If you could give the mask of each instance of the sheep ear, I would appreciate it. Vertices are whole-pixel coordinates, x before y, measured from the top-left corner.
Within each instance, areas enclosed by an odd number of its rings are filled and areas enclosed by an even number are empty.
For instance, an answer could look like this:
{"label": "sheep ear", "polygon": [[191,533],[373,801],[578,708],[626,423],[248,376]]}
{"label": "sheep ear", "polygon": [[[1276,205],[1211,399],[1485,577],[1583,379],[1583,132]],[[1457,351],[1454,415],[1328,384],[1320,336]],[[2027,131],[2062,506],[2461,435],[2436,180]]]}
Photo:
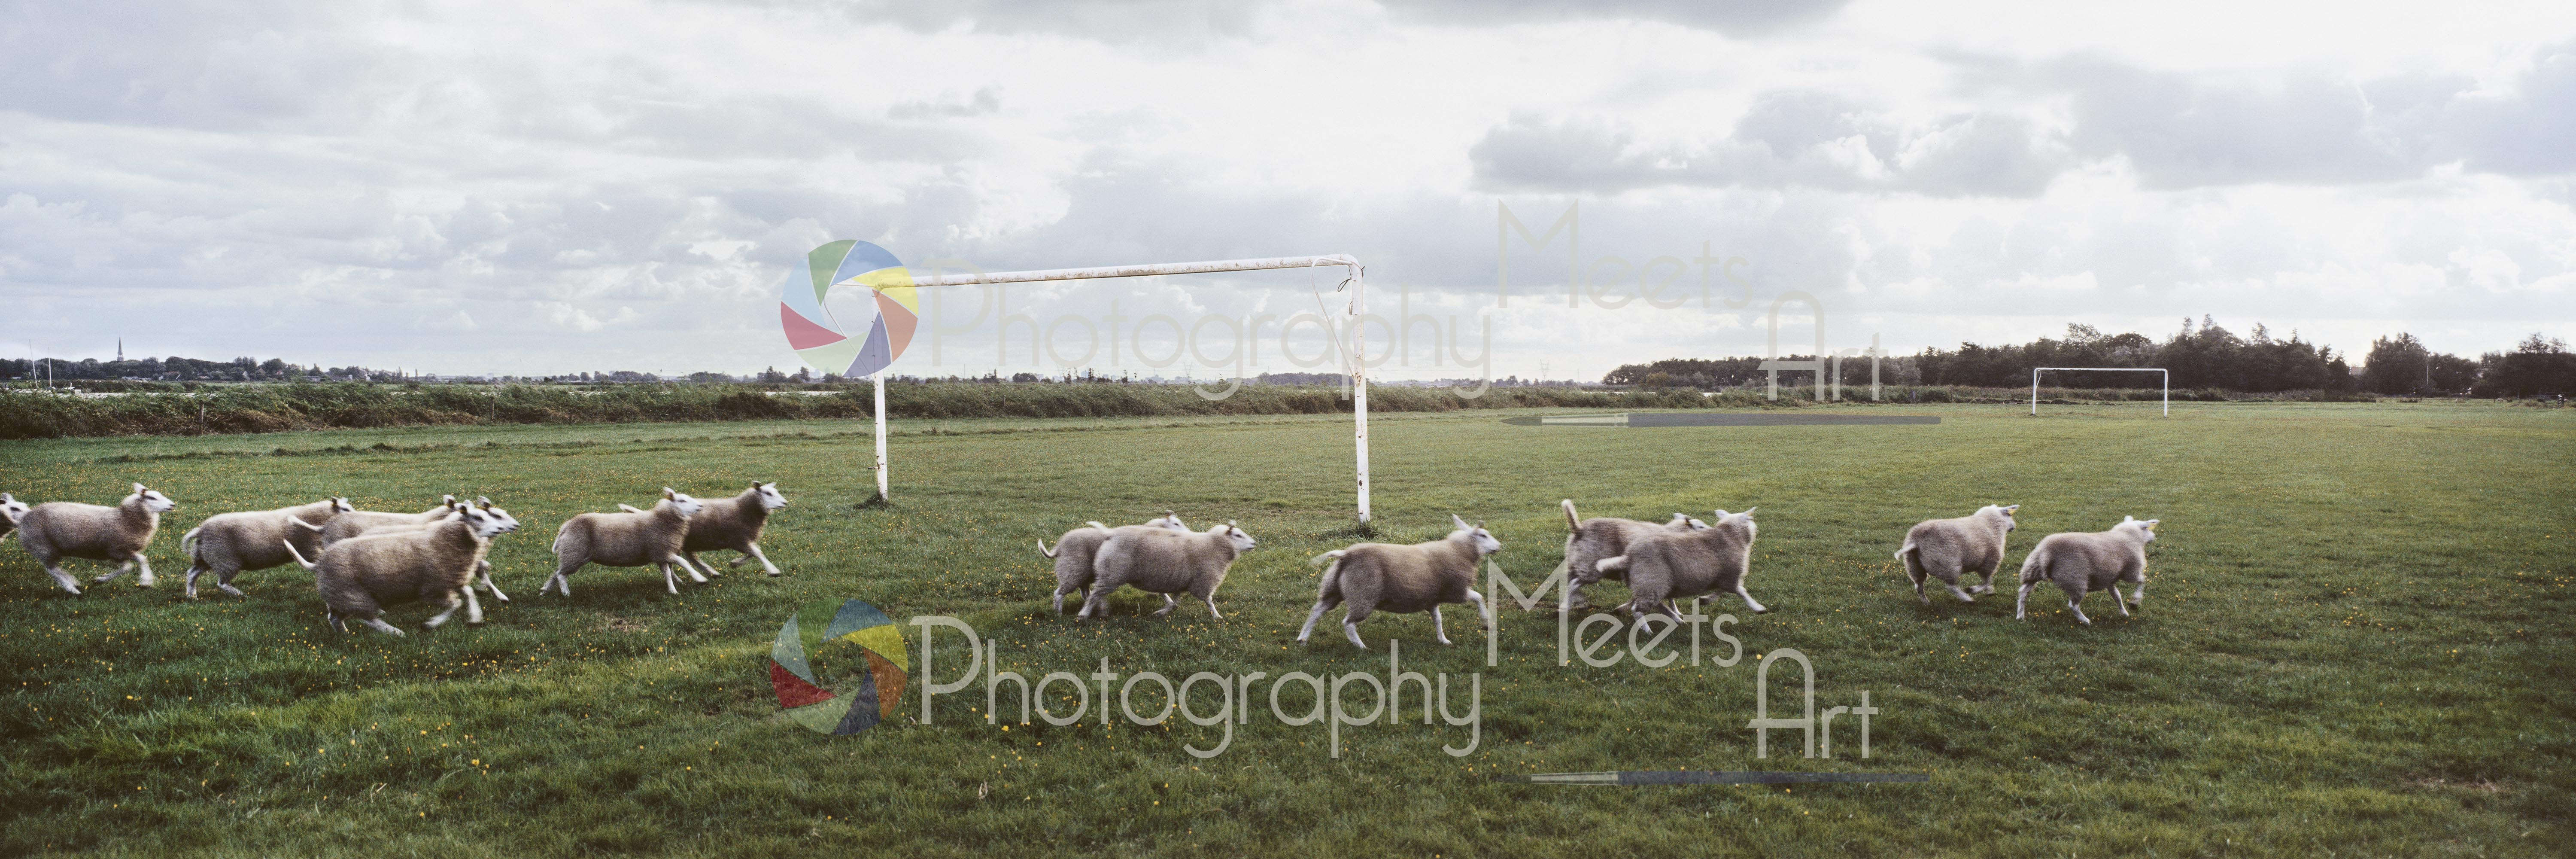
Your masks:
{"label": "sheep ear", "polygon": [[1465,530],[1470,528],[1469,524],[1461,517],[1453,513],[1453,523],[1456,529]]}
{"label": "sheep ear", "polygon": [[137,494],[147,491],[146,485],[137,482],[132,484],[132,491]]}
{"label": "sheep ear", "polygon": [[1713,509],[1713,513],[1721,520],[1725,519],[1731,515],[1725,510],[1721,508]]}
{"label": "sheep ear", "polygon": [[2003,507],[2002,510],[2009,516],[2017,512],[2018,507],[2022,505],[2015,504]]}
{"label": "sheep ear", "polygon": [[2154,530],[2160,520],[2152,519],[2144,520],[2143,524],[2146,529],[2150,531]]}
{"label": "sheep ear", "polygon": [[662,494],[664,498],[674,498],[676,494],[672,488],[666,486],[662,488]]}
{"label": "sheep ear", "polygon": [[1748,507],[1748,509],[1737,515],[1744,518],[1751,518],[1758,507]]}

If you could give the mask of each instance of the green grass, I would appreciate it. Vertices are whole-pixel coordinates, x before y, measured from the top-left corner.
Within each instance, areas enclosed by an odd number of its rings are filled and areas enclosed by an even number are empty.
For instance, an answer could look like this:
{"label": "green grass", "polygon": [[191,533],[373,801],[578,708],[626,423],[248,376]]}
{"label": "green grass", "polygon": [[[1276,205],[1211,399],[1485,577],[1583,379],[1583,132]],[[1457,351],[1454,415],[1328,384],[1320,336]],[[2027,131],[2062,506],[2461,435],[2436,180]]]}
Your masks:
{"label": "green grass", "polygon": [[[1362,627],[1378,650],[1357,653],[1325,627],[1306,648],[1290,641],[1314,594],[1308,556],[1349,541],[1349,423],[1339,416],[898,422],[892,508],[858,508],[873,492],[866,428],[845,422],[445,428],[0,443],[0,487],[27,499],[111,502],[140,479],[180,500],[152,550],[162,584],[61,595],[13,540],[0,552],[0,852],[276,855],[810,855],[878,847],[912,854],[1591,855],[2563,855],[2576,850],[2574,591],[2576,411],[2432,404],[2178,404],[2169,420],[2145,406],[1907,406],[1940,426],[1612,429],[1505,426],[1507,412],[1383,415],[1372,423],[1379,523],[1397,539],[1436,537],[1451,511],[1484,520],[1508,546],[1497,560],[1527,587],[1554,565],[1565,530],[1554,502],[1573,496],[1590,516],[1761,508],[1752,591],[1774,609],[1727,627],[1752,653],[1795,647],[1815,660],[1820,708],[1873,693],[1872,759],[1859,761],[1849,720],[1838,721],[1834,760],[1752,756],[1754,659],[1729,667],[1556,666],[1552,616],[1503,611],[1501,665],[1489,668],[1467,611],[1448,610],[1455,649],[1436,646],[1421,615],[1380,616]],[[804,601],[868,599],[896,618],[953,614],[1000,641],[1003,666],[1033,677],[1053,670],[1327,674],[1387,670],[1382,640],[1402,639],[1407,669],[1483,679],[1481,745],[1464,759],[1441,754],[1465,729],[1412,723],[1346,728],[1335,760],[1322,727],[1277,724],[1254,684],[1255,715],[1216,760],[1189,757],[1213,727],[985,727],[980,691],[937,699],[937,720],[827,739],[784,720],[764,678],[770,638]],[[443,491],[491,495],[529,525],[494,553],[510,602],[478,628],[419,629],[426,608],[394,609],[409,638],[330,632],[307,576],[280,568],[243,575],[249,599],[179,600],[177,536],[206,514],[350,495],[367,508],[416,509]],[[1890,556],[1908,524],[1990,503],[2023,503],[2008,566],[2042,534],[2160,517],[2147,606],[2130,619],[2096,596],[2079,628],[2046,585],[2023,623],[2003,596],[1919,605]],[[593,568],[576,576],[572,601],[537,595],[553,527],[568,514],[645,501],[665,483],[713,497],[753,479],[778,479],[791,500],[763,544],[788,577],[739,572],[669,597],[649,570]],[[1219,592],[1223,622],[1190,605],[1161,620],[1131,591],[1104,622],[1050,615],[1050,580],[1031,543],[1091,518],[1134,522],[1170,506],[1196,524],[1234,518],[1261,540]],[[1930,784],[1619,788],[1492,784],[1496,774],[1678,768],[1929,772]]]}

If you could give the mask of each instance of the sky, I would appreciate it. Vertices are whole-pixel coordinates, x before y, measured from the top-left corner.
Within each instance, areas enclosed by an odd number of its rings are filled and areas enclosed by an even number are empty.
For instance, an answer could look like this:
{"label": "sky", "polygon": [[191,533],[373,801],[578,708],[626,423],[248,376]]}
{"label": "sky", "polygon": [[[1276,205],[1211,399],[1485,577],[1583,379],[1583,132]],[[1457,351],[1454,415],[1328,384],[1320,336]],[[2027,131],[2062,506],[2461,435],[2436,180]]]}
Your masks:
{"label": "sky", "polygon": [[[2190,319],[2321,342],[2361,357],[2374,337],[2407,330],[2441,352],[2499,352],[2533,330],[2576,340],[2576,4],[1677,2],[1187,1],[248,3],[0,3],[0,354],[68,357],[244,355],[455,374],[792,369],[777,300],[811,248],[839,238],[873,241],[910,265],[1006,270],[1345,253],[1366,263],[1367,354],[1378,378],[1597,377],[1623,362],[1692,357],[1881,347],[1893,353],[2062,335],[2070,322],[2164,337]],[[1333,269],[940,290],[894,373],[1095,372],[1169,376],[1333,370],[1341,361],[1308,313],[1342,317],[1353,291]],[[843,290],[830,305],[841,320],[865,320],[866,301]]]}

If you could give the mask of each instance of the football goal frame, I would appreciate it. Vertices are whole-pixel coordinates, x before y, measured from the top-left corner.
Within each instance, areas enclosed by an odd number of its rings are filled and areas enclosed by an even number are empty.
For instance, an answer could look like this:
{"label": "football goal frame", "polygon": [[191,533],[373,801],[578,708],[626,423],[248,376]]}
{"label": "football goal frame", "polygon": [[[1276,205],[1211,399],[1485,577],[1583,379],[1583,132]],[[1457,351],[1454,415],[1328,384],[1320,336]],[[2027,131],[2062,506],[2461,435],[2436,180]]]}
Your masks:
{"label": "football goal frame", "polygon": [[2170,417],[2170,374],[2166,368],[2090,367],[2035,367],[2032,372],[2030,411],[2031,416],[2037,416],[2038,397],[2040,373],[2044,371],[2099,371],[2122,372],[2156,372],[2160,374],[2163,384],[2163,401],[2162,416]]}
{"label": "football goal frame", "polygon": [[[1344,254],[1244,259],[1002,272],[937,273],[912,279],[911,286],[928,288],[1025,283],[1068,280],[1135,277],[1329,267],[1343,267],[1347,276],[1341,286],[1349,291],[1348,326],[1351,353],[1346,358],[1352,385],[1358,522],[1366,523],[1372,519],[1365,344],[1365,268],[1355,257]],[[882,421],[881,401],[878,412]]]}

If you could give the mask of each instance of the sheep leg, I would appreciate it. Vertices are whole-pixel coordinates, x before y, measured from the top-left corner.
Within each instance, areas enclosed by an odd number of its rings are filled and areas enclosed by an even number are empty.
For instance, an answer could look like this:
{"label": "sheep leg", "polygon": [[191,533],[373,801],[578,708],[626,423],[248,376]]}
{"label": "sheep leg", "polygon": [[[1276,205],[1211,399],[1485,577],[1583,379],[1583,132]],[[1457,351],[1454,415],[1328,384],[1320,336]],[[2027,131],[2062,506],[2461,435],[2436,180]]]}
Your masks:
{"label": "sheep leg", "polygon": [[2035,581],[2025,581],[2019,590],[2016,601],[2015,620],[2025,619],[2026,600],[2038,583]]}
{"label": "sheep leg", "polygon": [[379,617],[369,617],[361,619],[362,623],[379,631],[398,636],[406,635],[402,630],[385,622]]}
{"label": "sheep leg", "polygon": [[1315,604],[1296,639],[1298,643],[1303,644],[1307,642],[1313,629],[1320,618],[1332,605],[1328,602],[1320,601]]}
{"label": "sheep leg", "polygon": [[2113,595],[2115,604],[2120,610],[2123,617],[2128,617],[2132,616],[2127,600],[2121,593],[2114,581],[2107,590]]}
{"label": "sheep leg", "polygon": [[[424,622],[424,628],[436,628],[447,622],[461,606],[462,602],[455,592],[451,591],[443,595],[445,610],[430,618]],[[467,590],[471,591],[470,584]]]}
{"label": "sheep leg", "polygon": [[[758,560],[766,572],[768,576],[775,577],[783,575],[782,571],[766,558],[756,543],[750,543],[745,545],[750,557]],[[738,565],[743,562],[739,556],[734,563]]]}
{"label": "sheep leg", "polygon": [[1429,612],[1434,623],[1435,639],[1444,646],[1455,646],[1453,642],[1445,635],[1445,623],[1441,612],[1438,606],[1434,605]]}
{"label": "sheep leg", "polygon": [[326,609],[326,622],[331,626],[345,635],[348,631],[344,621],[335,610],[330,610]]}
{"label": "sheep leg", "polygon": [[683,556],[692,568],[703,573],[708,576],[721,577],[722,573],[699,557],[696,552],[684,552]]}
{"label": "sheep leg", "polygon": [[1750,610],[1757,614],[1767,613],[1767,609],[1750,596],[1746,589],[1739,583],[1733,592],[1744,601]]}
{"label": "sheep leg", "polygon": [[134,561],[139,565],[139,577],[137,583],[137,587],[153,587],[155,582],[155,577],[147,557],[142,552],[138,551],[133,556]]}
{"label": "sheep leg", "polygon": [[671,565],[676,565],[682,570],[686,571],[695,583],[708,583],[708,578],[704,575],[692,564],[681,556],[674,554],[665,561],[666,568]]}
{"label": "sheep leg", "polygon": [[676,595],[680,593],[676,585],[677,577],[669,563],[655,564],[663,574],[665,578],[666,587],[671,594]]}
{"label": "sheep leg", "polygon": [[1466,600],[1477,609],[1480,622],[1480,628],[1490,630],[1494,628],[1493,610],[1487,603],[1482,595],[1470,588],[1466,593]]}
{"label": "sheep leg", "polygon": [[1223,619],[1223,615],[1218,610],[1213,600],[1213,591],[1202,597],[1204,601],[1210,610],[1212,618],[1217,619]]}
{"label": "sheep leg", "polygon": [[2069,591],[2067,595],[2067,605],[2081,624],[2090,625],[2091,621],[2081,610],[2079,604],[2082,595]]}
{"label": "sheep leg", "polygon": [[1177,608],[1177,603],[1174,595],[1167,593],[1161,595],[1166,601],[1166,605],[1162,608],[1152,613],[1152,616],[1157,617],[1165,616],[1173,611]]}
{"label": "sheep leg", "polygon": [[81,592],[74,577],[62,569],[58,563],[46,563],[45,568],[47,572],[57,583],[59,587],[74,595],[79,595]]}
{"label": "sheep leg", "polygon": [[1970,593],[1982,594],[1995,592],[1993,581],[1995,570],[1991,565],[1979,571],[1982,578],[1982,583],[1969,589]]}
{"label": "sheep leg", "polygon": [[1927,577],[1922,570],[1909,560],[1904,566],[1919,600],[1925,605],[1929,605],[1930,601],[1924,587]]}
{"label": "sheep leg", "polygon": [[1974,597],[1967,591],[1963,590],[1954,583],[1947,586],[1948,590],[1956,596],[1961,602],[1971,603],[1975,602]]}
{"label": "sheep leg", "polygon": [[[491,576],[491,564],[487,561],[481,561],[478,566],[478,573],[481,585],[490,591],[497,600],[506,602],[510,599],[497,587]],[[472,598],[469,586],[468,599]]]}
{"label": "sheep leg", "polygon": [[196,584],[197,580],[207,569],[200,563],[193,563],[184,572],[184,588],[183,593],[186,599],[194,600],[198,597]]}
{"label": "sheep leg", "polygon": [[112,571],[93,578],[93,583],[103,583],[123,575],[134,568],[133,561],[129,560]]}
{"label": "sheep leg", "polygon": [[1358,621],[1346,615],[1343,625],[1347,638],[1358,648],[1366,651],[1367,647],[1358,632]]}
{"label": "sheep leg", "polygon": [[228,595],[238,597],[247,597],[244,593],[231,585],[231,581],[240,574],[241,570],[237,567],[216,573],[216,586],[218,590]]}
{"label": "sheep leg", "polygon": [[[2144,592],[2144,581],[2140,580],[2134,583],[2134,595],[2133,600],[2139,609],[2143,610]],[[2116,585],[2114,589],[2116,594]]]}
{"label": "sheep leg", "polygon": [[467,624],[480,626],[484,621],[484,616],[473,588],[469,586],[463,589],[463,597],[467,607]]}

